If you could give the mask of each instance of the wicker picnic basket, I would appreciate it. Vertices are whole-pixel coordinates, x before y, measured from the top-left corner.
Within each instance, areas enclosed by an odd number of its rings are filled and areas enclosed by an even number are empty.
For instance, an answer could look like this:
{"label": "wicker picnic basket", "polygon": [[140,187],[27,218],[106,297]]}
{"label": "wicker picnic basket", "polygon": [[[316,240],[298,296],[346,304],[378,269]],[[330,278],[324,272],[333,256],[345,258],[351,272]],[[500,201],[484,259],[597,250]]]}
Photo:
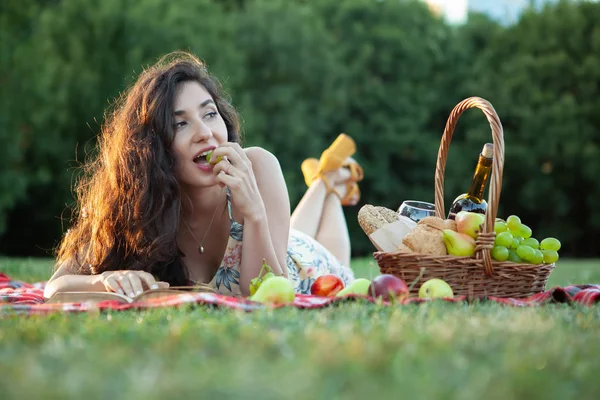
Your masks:
{"label": "wicker picnic basket", "polygon": [[533,264],[495,261],[491,258],[490,250],[493,246],[495,235],[493,228],[497,213],[502,183],[504,159],[504,146],[503,129],[498,116],[492,105],[487,100],[477,97],[470,97],[457,104],[449,116],[443,135],[437,158],[435,177],[435,210],[438,217],[445,219],[444,200],[444,175],[449,146],[459,117],[465,110],[475,107],[480,109],[486,116],[491,127],[494,147],[494,155],[490,180],[488,207],[482,231],[476,240],[476,251],[474,257],[461,257],[449,255],[435,256],[410,252],[375,252],[374,257],[379,266],[381,273],[394,275],[402,279],[409,285],[417,280],[411,290],[411,295],[417,295],[421,284],[432,278],[440,278],[447,282],[452,288],[455,295],[465,295],[471,297],[483,296],[512,297],[519,298],[531,296],[544,290],[548,278],[556,264]]}

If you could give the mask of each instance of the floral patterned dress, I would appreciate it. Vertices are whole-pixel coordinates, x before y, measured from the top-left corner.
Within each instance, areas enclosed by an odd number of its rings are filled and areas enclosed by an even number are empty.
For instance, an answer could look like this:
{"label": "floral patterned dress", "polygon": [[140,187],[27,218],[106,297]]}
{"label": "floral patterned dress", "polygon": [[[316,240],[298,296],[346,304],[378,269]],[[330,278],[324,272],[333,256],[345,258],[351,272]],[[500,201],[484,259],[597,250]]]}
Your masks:
{"label": "floral patterned dress", "polygon": [[[334,274],[340,277],[346,285],[354,279],[353,272],[349,267],[345,266],[330,252],[324,246],[308,235],[294,229],[290,229],[287,254],[288,279],[293,283],[296,293],[303,294],[310,294],[310,287],[317,277],[326,274]],[[222,262],[210,284],[217,293],[232,296],[241,296],[239,268],[241,264],[243,240],[243,225],[235,221],[233,217],[231,203],[231,194],[227,187],[226,194],[228,211],[231,225],[227,247]]]}

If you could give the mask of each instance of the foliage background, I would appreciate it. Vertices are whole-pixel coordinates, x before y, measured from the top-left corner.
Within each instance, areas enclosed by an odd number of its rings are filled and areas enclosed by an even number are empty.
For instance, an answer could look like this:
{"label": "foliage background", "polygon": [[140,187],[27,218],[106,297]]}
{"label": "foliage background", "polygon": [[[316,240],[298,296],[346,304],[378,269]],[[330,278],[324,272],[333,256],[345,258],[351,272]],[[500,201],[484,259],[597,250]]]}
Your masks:
{"label": "foliage background", "polygon": [[[448,115],[457,102],[475,94],[492,102],[505,126],[506,158],[499,216],[520,215],[537,237],[556,236],[563,242],[562,255],[600,256],[600,182],[600,3],[562,0],[539,11],[526,11],[515,25],[503,26],[475,13],[464,26],[451,26],[433,14],[419,1],[329,0],[181,0],[174,2],[163,0],[2,0],[0,6],[0,254],[37,256],[50,254],[68,225],[68,207],[73,201],[71,189],[80,163],[92,152],[105,110],[142,70],[163,54],[181,48],[199,55],[229,91],[244,120],[245,144],[263,146],[277,155],[284,171],[293,207],[305,191],[300,169],[303,158],[318,156],[341,131],[352,135],[360,148],[355,158],[366,168],[360,205],[346,209],[355,256],[368,254],[373,248],[356,222],[357,211],[365,202],[396,209],[405,198],[433,201],[433,177],[439,141]],[[492,137],[482,113],[472,110],[462,116],[450,150],[445,186],[446,206],[468,187],[479,150]]]}

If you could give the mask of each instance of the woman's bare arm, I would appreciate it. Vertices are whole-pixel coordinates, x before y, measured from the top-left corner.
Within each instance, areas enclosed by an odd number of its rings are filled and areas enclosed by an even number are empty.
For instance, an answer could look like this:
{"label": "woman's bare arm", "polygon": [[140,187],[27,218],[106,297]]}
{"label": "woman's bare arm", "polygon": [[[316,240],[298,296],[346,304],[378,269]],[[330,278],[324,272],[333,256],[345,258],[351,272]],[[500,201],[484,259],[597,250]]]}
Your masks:
{"label": "woman's bare arm", "polygon": [[290,222],[290,208],[288,192],[279,162],[275,156],[262,148],[255,147],[246,149],[246,153],[251,162],[259,192],[264,204],[265,214],[256,219],[244,219],[244,234],[240,272],[240,285],[243,295],[249,295],[249,282],[260,273],[263,257],[272,268],[276,274],[287,276],[287,264],[286,264]]}
{"label": "woman's bare arm", "polygon": [[58,292],[75,291],[106,291],[105,285],[102,282],[101,275],[80,275],[72,274],[68,266],[63,264],[55,272],[46,285],[44,292],[44,296],[48,298]]}
{"label": "woman's bare arm", "polygon": [[107,271],[97,275],[86,275],[72,274],[68,265],[61,265],[49,280],[45,288],[44,293],[45,298],[49,298],[56,293],[60,292],[75,291],[105,291],[116,292],[133,297],[141,293],[146,289],[150,289],[165,288],[169,286],[167,282],[157,282],[151,274],[143,271],[120,270],[118,271]]}

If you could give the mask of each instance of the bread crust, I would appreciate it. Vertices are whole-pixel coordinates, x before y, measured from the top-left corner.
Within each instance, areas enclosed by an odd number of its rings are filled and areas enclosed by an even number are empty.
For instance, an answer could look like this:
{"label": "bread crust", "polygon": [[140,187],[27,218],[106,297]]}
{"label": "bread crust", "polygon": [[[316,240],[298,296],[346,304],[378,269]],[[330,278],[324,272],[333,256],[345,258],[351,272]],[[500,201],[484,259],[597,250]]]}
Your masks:
{"label": "bread crust", "polygon": [[358,221],[365,234],[370,235],[374,232],[382,227],[399,219],[397,212],[384,207],[367,204],[362,207],[361,208],[358,213]]}

